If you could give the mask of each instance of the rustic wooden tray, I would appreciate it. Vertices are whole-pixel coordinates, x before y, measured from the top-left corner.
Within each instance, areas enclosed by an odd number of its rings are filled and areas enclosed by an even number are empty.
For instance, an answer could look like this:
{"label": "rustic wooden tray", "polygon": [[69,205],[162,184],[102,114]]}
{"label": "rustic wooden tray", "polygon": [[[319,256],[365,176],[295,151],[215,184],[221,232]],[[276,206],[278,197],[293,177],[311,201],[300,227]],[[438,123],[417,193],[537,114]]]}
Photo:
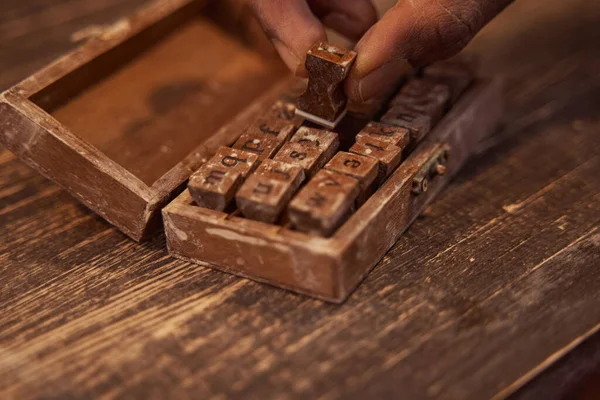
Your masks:
{"label": "rustic wooden tray", "polygon": [[[438,125],[389,178],[345,223],[332,237],[325,238],[243,218],[237,213],[221,213],[196,206],[189,192],[185,191],[162,211],[170,253],[181,259],[208,264],[222,270],[334,302],[342,302],[385,254],[409,225],[426,207],[461,167],[480,139],[496,127],[502,112],[502,90],[498,81],[479,81],[465,93]],[[413,179],[443,148],[448,148],[449,154],[446,174],[432,179],[428,192],[417,195],[412,193]]]}
{"label": "rustic wooden tray", "polygon": [[148,6],[132,17],[123,19],[102,31],[72,52],[0,95],[0,142],[35,169],[62,186],[80,201],[135,240],[140,240],[159,225],[160,209],[184,188],[189,175],[220,146],[231,143],[260,110],[262,104],[270,104],[273,100],[266,91],[287,75],[281,65],[265,57],[215,22],[216,18],[202,13],[204,1],[172,0],[168,2],[159,1]]}

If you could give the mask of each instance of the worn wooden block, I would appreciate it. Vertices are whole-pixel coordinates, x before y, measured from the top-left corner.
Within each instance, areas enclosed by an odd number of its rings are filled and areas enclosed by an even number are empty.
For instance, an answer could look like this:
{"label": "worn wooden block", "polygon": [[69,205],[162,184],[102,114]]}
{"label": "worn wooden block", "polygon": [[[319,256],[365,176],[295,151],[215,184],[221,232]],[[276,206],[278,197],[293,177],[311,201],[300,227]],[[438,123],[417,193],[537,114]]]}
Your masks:
{"label": "worn wooden block", "polygon": [[339,137],[335,132],[312,128],[302,127],[296,133],[280,150],[274,157],[276,160],[300,166],[304,169],[307,176],[312,176],[331,159],[339,147]]}
{"label": "worn wooden block", "polygon": [[375,138],[364,137],[362,141],[358,141],[348,150],[352,153],[372,158],[378,161],[378,174],[375,182],[376,186],[380,186],[395,169],[399,166],[402,159],[402,148],[393,145]]}
{"label": "worn wooden block", "polygon": [[290,140],[290,142],[307,143],[311,143],[329,153],[337,151],[339,144],[339,135],[336,133],[331,131],[313,128],[302,127],[294,134]]}
{"label": "worn wooden block", "polygon": [[356,200],[357,207],[362,205],[371,195],[375,189],[375,181],[379,172],[379,162],[373,158],[343,151],[338,153],[326,164],[325,169],[341,173],[358,180],[360,189],[360,192]]}
{"label": "worn wooden block", "polygon": [[[288,102],[281,101],[277,101],[269,111],[265,117],[266,121],[278,121],[284,126],[287,124],[292,124],[296,129],[300,127],[305,119],[295,114],[296,109],[295,105]],[[275,124],[271,128],[278,128]]]}
{"label": "worn wooden block", "polygon": [[450,101],[451,95],[450,89],[447,85],[423,79],[413,79],[408,82],[390,102],[390,108],[402,105],[428,115],[432,118],[432,124],[437,123],[443,115]]}
{"label": "worn wooden block", "polygon": [[288,216],[294,227],[301,231],[322,236],[330,236],[344,221],[352,211],[354,203],[360,192],[360,184],[358,180],[335,171],[320,170],[294,198],[289,206]]}
{"label": "worn wooden block", "polygon": [[361,142],[374,140],[384,142],[389,145],[396,146],[402,149],[406,148],[410,142],[410,130],[407,128],[374,122],[370,122],[356,135],[356,142]]}
{"label": "worn wooden block", "polygon": [[440,62],[429,66],[424,69],[423,74],[426,79],[436,82],[444,84],[449,87],[451,94],[450,103],[455,103],[456,101],[465,91],[469,87],[473,81],[473,73],[470,67],[466,63],[448,62]]}
{"label": "worn wooden block", "polygon": [[274,160],[298,166],[302,168],[308,177],[312,177],[326,164],[329,159],[324,149],[311,143],[287,142],[275,156]]}
{"label": "worn wooden block", "polygon": [[397,105],[387,111],[385,115],[381,118],[381,122],[395,126],[409,129],[410,135],[411,143],[415,144],[419,142],[431,131],[432,125],[432,117],[422,112],[417,111],[404,105]]}
{"label": "worn wooden block", "polygon": [[265,115],[259,118],[248,128],[247,133],[257,136],[263,134],[268,136],[281,142],[287,141],[296,130],[304,122],[304,118],[295,115],[295,106],[291,104],[281,101],[277,101],[269,110]]}
{"label": "worn wooden block", "polygon": [[223,212],[234,197],[235,193],[242,183],[244,179],[258,164],[259,157],[256,154],[227,147],[221,147],[217,153],[195,173],[191,176],[188,185],[191,195],[198,206]]}
{"label": "worn wooden block", "polygon": [[293,195],[298,189],[305,178],[304,170],[295,165],[273,160],[265,160],[254,173],[249,176],[236,195],[236,204],[244,216],[248,218],[268,223],[275,223],[278,219],[287,204]]}
{"label": "worn wooden block", "polygon": [[296,113],[314,123],[333,129],[346,114],[347,98],[344,92],[343,83],[357,55],[355,52],[343,49],[321,42],[315,44],[308,52],[306,58],[306,67],[309,77],[308,87],[305,93],[298,98]]}
{"label": "worn wooden block", "polygon": [[272,136],[252,130],[244,134],[236,141],[232,147],[236,149],[252,153],[257,155],[260,161],[271,158],[276,154],[282,144],[275,135]]}
{"label": "worn wooden block", "polygon": [[377,176],[378,172],[378,161],[372,158],[349,152],[340,151],[325,165],[325,169],[341,173],[354,178],[358,181],[362,193],[371,187]]}

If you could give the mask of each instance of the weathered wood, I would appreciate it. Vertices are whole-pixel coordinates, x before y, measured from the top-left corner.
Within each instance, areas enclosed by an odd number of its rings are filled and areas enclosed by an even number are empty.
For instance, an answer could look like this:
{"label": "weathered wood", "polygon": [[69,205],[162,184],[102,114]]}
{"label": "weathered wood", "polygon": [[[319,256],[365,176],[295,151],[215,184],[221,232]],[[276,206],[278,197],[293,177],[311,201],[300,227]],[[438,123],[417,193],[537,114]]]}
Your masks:
{"label": "weathered wood", "polygon": [[305,93],[300,96],[296,103],[296,114],[305,118],[312,122],[331,129],[335,128],[345,114],[348,101],[344,89],[344,83],[357,56],[356,52],[338,47],[324,42],[318,42],[313,45],[306,54],[306,69],[309,76],[308,86]]}
{"label": "weathered wood", "polygon": [[[480,146],[488,150],[472,160],[384,258],[344,306],[332,306],[169,258],[160,235],[138,246],[5,150],[0,152],[0,389],[2,398],[168,398],[268,398],[279,396],[293,398],[487,398],[507,395],[531,380],[522,393],[537,389],[531,398],[564,399],[578,380],[598,366],[598,334],[591,336],[600,320],[598,290],[598,182],[600,69],[600,4],[592,1],[516,1],[468,49],[480,55],[482,70],[506,77],[508,96],[505,128]],[[40,0],[25,1],[5,0],[0,18],[20,18],[24,27],[17,40],[0,39],[0,85],[4,89],[62,53],[71,32],[93,21],[107,22],[121,14],[121,5],[103,9],[89,6],[90,1]],[[33,29],[40,20],[43,29]]]}

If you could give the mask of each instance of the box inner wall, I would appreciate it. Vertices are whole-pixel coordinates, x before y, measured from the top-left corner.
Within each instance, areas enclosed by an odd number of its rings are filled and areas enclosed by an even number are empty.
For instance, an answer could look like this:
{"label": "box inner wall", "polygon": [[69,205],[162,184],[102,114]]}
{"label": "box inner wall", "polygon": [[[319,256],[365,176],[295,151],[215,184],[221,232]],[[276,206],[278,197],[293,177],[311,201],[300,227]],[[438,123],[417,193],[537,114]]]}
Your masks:
{"label": "box inner wall", "polygon": [[204,16],[196,15],[129,61],[70,98],[55,106],[41,106],[72,132],[88,142],[150,186],[263,92],[284,74],[283,69],[225,32]]}

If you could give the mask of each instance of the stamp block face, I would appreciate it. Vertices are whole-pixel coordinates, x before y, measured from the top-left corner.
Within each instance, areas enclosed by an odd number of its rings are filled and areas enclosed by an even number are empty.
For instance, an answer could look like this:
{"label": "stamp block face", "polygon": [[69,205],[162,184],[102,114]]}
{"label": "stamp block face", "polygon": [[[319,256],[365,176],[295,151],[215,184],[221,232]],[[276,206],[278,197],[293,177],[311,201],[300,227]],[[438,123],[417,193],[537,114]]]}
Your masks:
{"label": "stamp block face", "polygon": [[451,95],[449,87],[445,85],[421,79],[412,79],[401,90],[397,96],[393,98],[390,104],[391,107],[400,106],[405,106],[419,112],[427,115],[432,118],[432,124],[437,123],[441,118],[450,100]]}
{"label": "stamp block face", "polygon": [[309,77],[308,87],[305,93],[298,98],[296,113],[313,122],[329,128],[334,128],[346,111],[347,99],[344,92],[343,84],[357,55],[355,52],[347,50],[321,42],[314,45],[308,52],[306,58],[306,67]]}
{"label": "stamp block face", "polygon": [[339,135],[330,131],[312,128],[301,127],[294,135],[289,142],[296,143],[305,143],[313,145],[327,153],[334,152],[339,148]]}
{"label": "stamp block face", "polygon": [[330,160],[338,149],[340,144],[339,137],[336,133],[319,129],[302,127],[296,133],[280,150],[273,159],[280,161],[296,165],[304,169],[307,176],[312,176]]}
{"label": "stamp block face", "polygon": [[274,223],[276,222],[292,196],[298,189],[305,178],[304,170],[297,166],[273,160],[265,160],[258,168],[244,183],[236,196],[236,202],[238,207],[244,216],[251,219],[268,223]]}
{"label": "stamp block face", "polygon": [[402,149],[406,148],[410,142],[410,131],[408,128],[389,125],[375,122],[371,122],[366,125],[358,134],[356,137],[356,143],[375,140],[384,142],[389,145],[396,146]]}
{"label": "stamp block face", "polygon": [[428,115],[403,105],[397,105],[388,110],[388,111],[381,119],[381,121],[387,124],[408,129],[410,131],[411,143],[419,143],[431,130],[432,126],[432,118]]}
{"label": "stamp block face", "polygon": [[266,159],[272,158],[279,149],[281,145],[281,142],[273,137],[270,137],[262,133],[251,132],[247,132],[240,137],[232,147],[239,150],[252,153],[258,156],[260,162]]}
{"label": "stamp block face", "polygon": [[378,161],[373,158],[347,152],[339,152],[326,164],[325,169],[337,172],[351,177],[359,181],[359,184],[362,192],[366,191],[369,187],[371,187],[378,174]]}
{"label": "stamp block face", "polygon": [[224,211],[232,200],[237,190],[245,178],[258,164],[258,156],[252,153],[226,147],[221,147],[217,153],[195,173],[191,176],[188,185],[191,195],[198,206],[207,208],[218,211]]}
{"label": "stamp block face", "polygon": [[323,149],[316,146],[310,143],[287,142],[275,156],[274,160],[289,164],[295,165],[303,169],[306,175],[310,177],[314,175],[317,171],[323,167],[328,160]]}
{"label": "stamp block face", "polygon": [[451,95],[450,101],[453,103],[460,97],[471,84],[473,80],[473,74],[468,66],[462,65],[460,63],[448,62],[440,62],[424,68],[424,77],[428,80],[444,84],[449,87]]}
{"label": "stamp block face", "polygon": [[324,236],[328,236],[332,234],[352,211],[354,203],[360,191],[358,180],[334,171],[320,170],[295,197],[290,204],[288,212],[289,219],[297,230]]}
{"label": "stamp block face", "polygon": [[284,142],[288,140],[293,133],[301,126],[304,121],[302,117],[295,115],[295,106],[291,104],[282,101],[278,101],[272,106],[266,114],[258,119],[246,132],[256,136],[263,134],[280,142]]}
{"label": "stamp block face", "polygon": [[402,159],[402,149],[396,146],[390,145],[386,142],[373,138],[366,138],[361,141],[357,141],[350,149],[349,152],[375,159],[378,163],[378,174],[375,182],[377,186],[380,186],[395,169],[399,166]]}

